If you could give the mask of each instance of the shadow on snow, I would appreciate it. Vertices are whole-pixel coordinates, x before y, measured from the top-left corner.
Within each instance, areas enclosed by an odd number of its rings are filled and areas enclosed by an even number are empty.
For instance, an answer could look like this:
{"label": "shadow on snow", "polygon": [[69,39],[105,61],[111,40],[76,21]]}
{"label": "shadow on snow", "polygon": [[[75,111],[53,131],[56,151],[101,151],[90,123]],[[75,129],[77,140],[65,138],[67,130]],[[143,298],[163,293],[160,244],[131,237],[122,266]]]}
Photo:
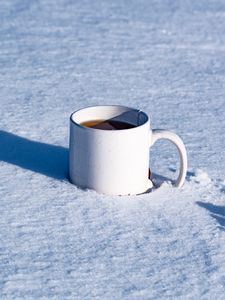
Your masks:
{"label": "shadow on snow", "polygon": [[206,202],[205,202],[198,201],[196,202],[199,206],[204,208],[210,212],[210,216],[217,220],[218,224],[219,224],[219,228],[225,231],[225,206],[214,205],[214,204]]}
{"label": "shadow on snow", "polygon": [[68,149],[60,146],[57,146],[39,142],[30,140],[5,131],[0,131],[0,160],[12,164],[22,167],[22,168],[31,170],[59,180],[68,179]]}

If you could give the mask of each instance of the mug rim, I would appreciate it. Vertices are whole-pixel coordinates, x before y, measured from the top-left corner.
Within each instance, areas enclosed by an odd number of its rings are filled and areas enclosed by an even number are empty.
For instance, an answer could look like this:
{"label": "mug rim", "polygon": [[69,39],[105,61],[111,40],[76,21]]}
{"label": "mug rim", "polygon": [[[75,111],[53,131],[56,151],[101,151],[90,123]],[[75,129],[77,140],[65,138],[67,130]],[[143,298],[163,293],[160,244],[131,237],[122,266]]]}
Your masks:
{"label": "mug rim", "polygon": [[72,119],[73,115],[81,111],[86,109],[91,108],[98,107],[96,108],[105,107],[115,107],[129,109],[133,110],[137,110],[137,108],[130,107],[128,106],[120,105],[112,104],[114,105],[108,104],[104,104],[106,105],[92,105],[81,108],[72,112],[70,116],[70,121],[75,125],[83,129],[88,130],[92,130],[106,132],[111,132],[109,133],[115,132],[119,133],[129,130],[133,130],[138,129],[144,126],[149,122],[150,125],[150,119],[149,117],[144,111],[140,110],[145,116],[146,117],[146,121],[142,124],[132,128],[123,129],[119,130],[113,130],[101,129],[89,127],[84,126],[77,122]]}

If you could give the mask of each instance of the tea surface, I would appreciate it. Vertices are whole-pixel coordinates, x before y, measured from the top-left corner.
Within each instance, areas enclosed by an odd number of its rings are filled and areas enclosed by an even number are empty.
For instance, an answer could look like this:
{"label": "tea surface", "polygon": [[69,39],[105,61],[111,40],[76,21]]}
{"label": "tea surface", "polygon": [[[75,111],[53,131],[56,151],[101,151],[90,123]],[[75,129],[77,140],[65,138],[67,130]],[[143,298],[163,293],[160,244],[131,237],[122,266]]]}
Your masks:
{"label": "tea surface", "polygon": [[126,122],[114,120],[90,120],[88,121],[87,121],[80,123],[80,125],[91,128],[99,129],[104,130],[119,130],[128,129],[136,127],[135,125]]}

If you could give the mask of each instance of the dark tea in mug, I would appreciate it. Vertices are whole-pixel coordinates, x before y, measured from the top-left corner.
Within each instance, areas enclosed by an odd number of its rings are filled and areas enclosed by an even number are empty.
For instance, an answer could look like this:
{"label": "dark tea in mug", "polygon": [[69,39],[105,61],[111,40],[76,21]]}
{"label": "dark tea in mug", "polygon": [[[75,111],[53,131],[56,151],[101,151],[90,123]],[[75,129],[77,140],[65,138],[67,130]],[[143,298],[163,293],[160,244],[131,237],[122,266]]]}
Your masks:
{"label": "dark tea in mug", "polygon": [[117,130],[130,129],[135,127],[137,126],[123,121],[113,120],[114,119],[110,119],[108,120],[91,120],[80,123],[81,126],[92,128],[104,130]]}

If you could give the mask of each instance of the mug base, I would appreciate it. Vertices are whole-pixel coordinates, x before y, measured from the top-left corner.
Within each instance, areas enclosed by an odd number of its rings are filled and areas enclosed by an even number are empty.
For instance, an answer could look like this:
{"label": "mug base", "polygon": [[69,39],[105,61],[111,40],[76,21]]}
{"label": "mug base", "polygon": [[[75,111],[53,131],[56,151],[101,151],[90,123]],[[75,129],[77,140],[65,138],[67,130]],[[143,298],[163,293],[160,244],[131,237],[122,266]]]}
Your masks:
{"label": "mug base", "polygon": [[154,185],[151,179],[149,178],[147,181],[147,183],[144,189],[140,191],[141,190],[134,190],[131,192],[126,192],[122,193],[116,192],[111,191],[109,192],[102,190],[98,190],[92,187],[82,186],[82,185],[77,183],[76,181],[72,179],[70,175],[69,175],[68,179],[70,183],[75,185],[76,186],[80,189],[84,191],[87,190],[92,190],[100,194],[111,196],[132,196],[139,195],[143,194],[148,193],[151,191],[154,186]]}

